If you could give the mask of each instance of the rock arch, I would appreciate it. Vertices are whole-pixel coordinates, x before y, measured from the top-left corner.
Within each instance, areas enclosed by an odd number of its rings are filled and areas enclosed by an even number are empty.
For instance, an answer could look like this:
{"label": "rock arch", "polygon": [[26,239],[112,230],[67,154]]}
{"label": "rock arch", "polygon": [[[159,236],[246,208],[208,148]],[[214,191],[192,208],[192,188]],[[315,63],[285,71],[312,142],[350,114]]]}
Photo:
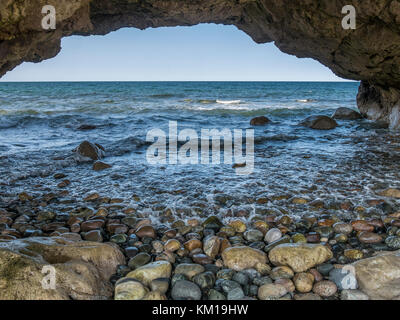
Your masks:
{"label": "rock arch", "polygon": [[[361,112],[370,119],[386,121],[393,128],[400,128],[400,0],[188,0],[2,0],[0,4],[0,77],[24,61],[37,62],[53,57],[58,54],[62,37],[73,35],[103,35],[123,27],[133,27],[143,29],[150,27],[173,26],[182,25],[187,26],[202,23],[213,23],[233,25],[250,35],[258,43],[274,42],[281,51],[300,57],[313,58],[330,68],[334,73],[344,78],[361,81],[357,102]],[[41,24],[43,16],[41,10],[44,5],[54,5],[57,13],[57,30],[43,31]],[[342,8],[346,5],[353,5],[357,12],[357,28],[353,30],[344,30],[341,23],[343,17]]]}

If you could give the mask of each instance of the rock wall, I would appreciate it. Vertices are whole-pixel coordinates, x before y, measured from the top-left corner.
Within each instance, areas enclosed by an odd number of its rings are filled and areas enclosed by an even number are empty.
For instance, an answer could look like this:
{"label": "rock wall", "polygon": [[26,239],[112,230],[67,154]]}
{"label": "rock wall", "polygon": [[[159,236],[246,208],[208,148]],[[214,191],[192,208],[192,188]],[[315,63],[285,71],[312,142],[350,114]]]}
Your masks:
{"label": "rock wall", "polygon": [[[362,113],[372,119],[384,121],[394,128],[399,128],[400,64],[400,0],[202,0],[2,0],[0,4],[0,77],[24,61],[38,62],[55,56],[61,49],[60,42],[62,37],[73,35],[105,34],[123,27],[147,28],[164,26],[191,25],[202,23],[214,23],[234,25],[248,34],[258,43],[274,42],[279,49],[288,54],[316,59],[328,67],[336,74],[344,78],[362,81],[358,98],[358,103]],[[42,8],[46,4],[54,5],[57,12],[57,30],[44,31],[41,26]],[[344,30],[341,23],[343,16],[342,7],[353,4],[357,12],[357,28],[353,30]]]}

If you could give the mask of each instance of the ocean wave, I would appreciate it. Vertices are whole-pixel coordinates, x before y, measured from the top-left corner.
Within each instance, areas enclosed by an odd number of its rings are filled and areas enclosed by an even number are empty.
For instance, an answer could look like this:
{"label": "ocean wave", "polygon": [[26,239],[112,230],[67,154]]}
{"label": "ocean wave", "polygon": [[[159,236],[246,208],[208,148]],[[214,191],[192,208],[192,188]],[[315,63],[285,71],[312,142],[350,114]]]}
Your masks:
{"label": "ocean wave", "polygon": [[241,102],[241,100],[221,100],[217,99],[216,102],[216,103],[223,104],[240,104]]}
{"label": "ocean wave", "polygon": [[315,99],[297,99],[296,102],[306,103],[311,102],[317,102],[317,100]]}

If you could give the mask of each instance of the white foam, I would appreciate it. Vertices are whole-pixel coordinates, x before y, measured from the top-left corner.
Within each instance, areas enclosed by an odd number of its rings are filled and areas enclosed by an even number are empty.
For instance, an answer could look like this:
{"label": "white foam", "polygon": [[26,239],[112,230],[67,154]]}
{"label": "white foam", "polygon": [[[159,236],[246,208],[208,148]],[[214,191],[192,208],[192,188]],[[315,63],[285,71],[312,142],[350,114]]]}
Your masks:
{"label": "white foam", "polygon": [[240,104],[241,102],[241,100],[216,100],[217,103],[224,104]]}

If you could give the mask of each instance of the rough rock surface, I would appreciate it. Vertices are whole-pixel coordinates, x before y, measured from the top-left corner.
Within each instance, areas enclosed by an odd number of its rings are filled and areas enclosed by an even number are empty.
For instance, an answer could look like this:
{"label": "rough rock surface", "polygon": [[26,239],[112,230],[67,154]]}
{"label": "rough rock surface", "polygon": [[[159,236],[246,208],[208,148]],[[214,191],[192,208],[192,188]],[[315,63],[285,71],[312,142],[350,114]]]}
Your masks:
{"label": "rough rock surface", "polygon": [[222,256],[224,264],[229,268],[238,271],[255,267],[259,264],[265,264],[267,261],[267,257],[265,253],[257,249],[249,247],[243,246],[233,247],[227,249],[223,251]]}
{"label": "rough rock surface", "polygon": [[332,258],[333,254],[329,248],[320,244],[310,244],[296,243],[294,244],[283,244],[279,245],[272,249],[269,253],[269,259],[274,265],[279,266],[285,265],[290,267],[296,272],[303,272]]}
{"label": "rough rock surface", "polygon": [[337,127],[337,124],[335,120],[329,117],[325,116],[310,116],[300,123],[300,125],[313,129],[320,130],[329,130],[333,129]]}
{"label": "rough rock surface", "polygon": [[[153,27],[214,23],[234,25],[248,34],[258,43],[274,42],[280,50],[289,54],[316,59],[340,76],[349,79],[362,80],[358,97],[358,104],[361,112],[370,118],[384,120],[394,128],[400,125],[400,2],[396,0],[367,0],[363,1],[351,0],[345,2],[341,0],[310,0],[304,1],[282,0],[145,0],[138,1],[128,0],[48,0],[2,0],[0,4],[0,76],[11,70],[24,61],[37,62],[56,56],[61,48],[60,41],[62,37],[73,35],[105,34],[123,27],[134,27],[142,29]],[[55,30],[46,31],[41,28],[41,22],[44,16],[41,11],[44,4],[51,4],[55,6],[57,14],[57,25]],[[342,26],[342,8],[346,5],[354,5],[357,13],[356,30],[345,30]]]}
{"label": "rough rock surface", "polygon": [[[90,299],[94,300],[111,298],[113,294],[113,288],[108,279],[116,272],[117,265],[124,263],[125,259],[121,251],[116,246],[83,241],[75,242],[60,238],[25,238],[27,239],[0,242],[0,300],[51,300]],[[55,268],[56,274],[56,290],[42,288],[42,280],[48,273],[42,274],[42,268],[49,265]]]}
{"label": "rough rock surface", "polygon": [[361,119],[362,117],[360,113],[352,109],[344,107],[341,107],[337,109],[332,116],[333,119],[346,120],[354,120]]}
{"label": "rough rock surface", "polygon": [[386,252],[374,257],[368,258],[354,263],[356,277],[361,291],[368,295],[371,299],[380,300],[384,299],[387,300],[400,300],[400,250],[395,252]]}

